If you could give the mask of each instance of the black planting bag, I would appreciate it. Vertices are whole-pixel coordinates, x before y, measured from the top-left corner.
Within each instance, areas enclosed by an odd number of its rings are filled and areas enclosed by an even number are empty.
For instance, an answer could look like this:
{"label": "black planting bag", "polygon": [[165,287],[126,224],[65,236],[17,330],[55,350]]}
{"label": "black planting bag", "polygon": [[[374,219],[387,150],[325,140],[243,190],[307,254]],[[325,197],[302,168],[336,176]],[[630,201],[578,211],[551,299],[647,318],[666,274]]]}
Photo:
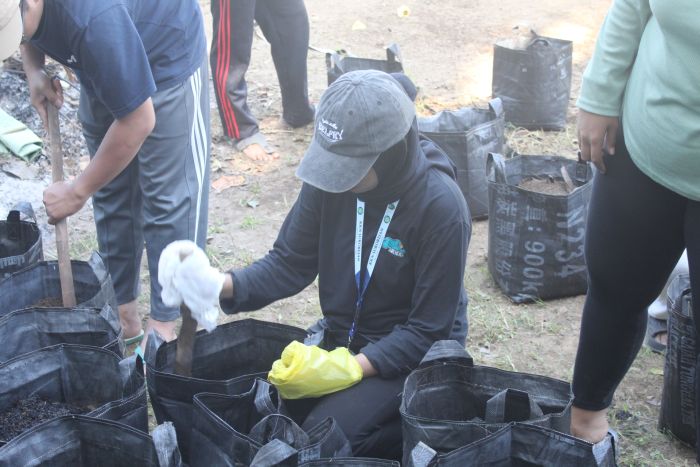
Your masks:
{"label": "black planting bag", "polygon": [[[4,412],[19,400],[33,396],[52,402],[58,402],[85,407],[95,407],[85,415],[120,422],[142,431],[148,432],[147,398],[142,364],[134,357],[122,360],[114,353],[100,348],[73,344],[59,344],[22,355],[0,365],[0,412]],[[1,445],[10,440],[0,440]]]}
{"label": "black planting bag", "polygon": [[398,44],[392,44],[386,48],[387,60],[382,60],[354,57],[336,52],[330,53],[326,53],[326,63],[328,86],[343,74],[348,72],[362,70],[376,70],[383,71],[387,73],[403,72],[403,67],[401,61],[401,53]]}
{"label": "black planting bag", "polygon": [[102,308],[30,308],[14,311],[0,317],[0,340],[3,344],[0,348],[0,363],[29,352],[48,346],[64,343],[102,347],[115,353],[121,358],[124,353],[124,345],[119,319],[109,304],[105,304]]}
{"label": "black planting bag", "polygon": [[488,195],[486,166],[488,153],[502,153],[504,144],[504,129],[505,125],[501,100],[497,98],[490,101],[488,109],[464,108],[453,111],[442,111],[430,117],[418,118],[418,127],[421,133],[436,143],[450,158],[457,168],[457,182],[467,202],[472,218],[477,219],[485,218],[488,214]]}
{"label": "black planting bag", "polygon": [[571,86],[573,42],[536,35],[524,49],[511,48],[501,43],[494,44],[492,95],[502,99],[505,112],[505,119],[515,125],[531,129],[559,130],[565,127]]}
{"label": "black planting bag", "polygon": [[170,454],[177,451],[174,436],[160,435],[163,429],[172,430],[172,427],[159,426],[154,431],[152,439],[148,434],[123,424],[112,421],[77,415],[59,417],[36,426],[17,437],[0,449],[0,467],[11,467],[45,465],[55,467],[180,467],[179,458]]}
{"label": "black planting bag", "polygon": [[[584,294],[587,290],[587,271],[584,255],[584,239],[591,193],[593,172],[589,164],[557,156],[531,156],[519,155],[507,160],[498,154],[490,154],[487,161],[489,201],[488,265],[490,273],[500,288],[512,301],[519,303]],[[567,195],[545,194],[524,189],[518,186],[524,180],[531,178],[549,178],[563,181],[562,168],[567,172],[576,188]]]}
{"label": "black planting bag", "polygon": [[698,389],[697,366],[697,337],[692,308],[692,298],[689,275],[681,274],[672,281],[667,290],[667,295],[669,315],[668,320],[668,341],[665,359],[664,382],[659,419],[659,429],[668,430],[674,437],[691,446],[696,446],[697,421],[696,421]]}
{"label": "black planting bag", "polygon": [[250,319],[245,319],[220,325],[213,332],[200,331],[196,334],[193,350],[192,377],[185,377],[174,373],[177,340],[162,344],[154,333],[149,334],[146,352],[148,390],[154,413],[158,422],[172,421],[176,429],[179,448],[186,463],[190,457],[190,432],[192,424],[193,398],[195,394],[204,392],[231,395],[248,392],[256,377],[266,378],[273,362],[279,358],[287,345],[294,340],[303,341],[307,334],[304,330],[292,326]]}
{"label": "black planting bag", "polygon": [[522,421],[564,432],[569,431],[571,396],[569,383],[544,376],[507,371],[494,368],[474,365],[472,359],[462,345],[455,341],[437,341],[430,349],[419,366],[406,378],[400,410],[402,421],[404,460],[405,465],[412,450],[421,441],[442,454],[469,444],[501,428],[509,422]]}
{"label": "black planting bag", "polygon": [[[43,249],[41,233],[37,225],[36,217],[30,203],[22,202],[14,206],[8,214],[6,221],[0,221],[0,278],[43,260]],[[21,220],[21,214],[25,215],[30,221]]]}
{"label": "black planting bag", "polygon": [[251,465],[262,466],[282,465],[296,466],[305,461],[346,456],[352,456],[349,442],[335,420],[328,418],[306,432],[279,410],[284,410],[276,390],[266,381],[258,378],[250,390],[238,395],[225,395],[206,393],[197,394],[194,398],[194,411],[192,428],[190,466],[195,467],[207,467],[213,465]]}
{"label": "black planting bag", "polygon": [[444,454],[440,454],[421,442],[410,453],[407,467],[472,467],[491,466],[508,467],[512,466],[523,467],[539,466],[544,467],[615,467],[615,442],[611,435],[595,445],[574,437],[546,428],[525,423],[511,423],[496,432],[473,443]]}
{"label": "black planting bag", "polygon": [[[61,299],[61,288],[57,261],[42,261],[0,280],[0,316],[16,310],[33,307],[43,300],[50,299]],[[88,262],[75,260],[71,262],[77,306],[102,308],[105,304],[109,304],[114,311],[118,308],[111,279],[100,255],[95,251]]]}

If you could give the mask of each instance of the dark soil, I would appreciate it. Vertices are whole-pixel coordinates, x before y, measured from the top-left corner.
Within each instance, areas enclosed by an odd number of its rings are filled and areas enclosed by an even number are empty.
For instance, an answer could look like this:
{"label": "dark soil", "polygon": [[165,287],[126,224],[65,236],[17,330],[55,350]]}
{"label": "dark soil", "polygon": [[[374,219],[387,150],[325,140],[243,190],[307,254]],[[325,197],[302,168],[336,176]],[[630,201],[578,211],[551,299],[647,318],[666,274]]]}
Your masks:
{"label": "dark soil", "polygon": [[517,185],[522,189],[550,195],[565,195],[569,194],[569,190],[563,180],[552,178],[545,179],[539,178],[525,178]]}
{"label": "dark soil", "polygon": [[39,300],[32,304],[31,307],[63,307],[63,301],[61,297],[47,297]]}
{"label": "dark soil", "polygon": [[83,414],[89,411],[89,409],[64,403],[47,401],[35,396],[18,401],[8,410],[0,414],[0,440],[4,441],[8,441],[30,428],[44,421],[57,417],[74,414]]}

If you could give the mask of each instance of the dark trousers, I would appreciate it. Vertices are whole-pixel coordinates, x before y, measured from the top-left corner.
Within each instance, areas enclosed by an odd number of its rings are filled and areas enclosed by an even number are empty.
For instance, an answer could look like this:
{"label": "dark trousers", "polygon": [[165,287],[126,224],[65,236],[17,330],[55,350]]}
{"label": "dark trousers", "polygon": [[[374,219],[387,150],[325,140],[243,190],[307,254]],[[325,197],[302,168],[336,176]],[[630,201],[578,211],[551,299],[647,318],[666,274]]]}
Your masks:
{"label": "dark trousers", "polygon": [[399,410],[404,383],[407,374],[396,378],[388,379],[377,377],[366,378],[351,388],[316,399],[289,400],[285,402],[293,419],[307,431],[328,417],[333,417],[341,427],[350,442],[354,456],[402,460],[402,443],[401,420]]}
{"label": "dark trousers", "polygon": [[[589,410],[602,410],[610,405],[614,391],[631,365],[641,346],[645,333],[647,314],[646,309],[660,293],[684,249],[687,248],[692,288],[696,297],[700,291],[700,202],[690,200],[656,183],[640,171],[631,160],[620,130],[614,156],[605,156],[607,174],[595,176],[586,234],[585,255],[589,273],[588,292],[583,312],[579,343],[573,378],[574,406]],[[696,328],[700,325],[700,300],[693,300],[693,310]]]}
{"label": "dark trousers", "polygon": [[307,53],[309,41],[309,22],[303,0],[212,0],[213,34],[210,57],[215,93],[225,135],[235,140],[245,139],[258,132],[258,125],[247,104],[247,87],[245,76],[250,62],[255,20],[260,26],[266,38],[270,42],[272,56],[281,90],[284,121],[294,127],[302,126],[313,120],[313,109],[308,102],[307,73]]}

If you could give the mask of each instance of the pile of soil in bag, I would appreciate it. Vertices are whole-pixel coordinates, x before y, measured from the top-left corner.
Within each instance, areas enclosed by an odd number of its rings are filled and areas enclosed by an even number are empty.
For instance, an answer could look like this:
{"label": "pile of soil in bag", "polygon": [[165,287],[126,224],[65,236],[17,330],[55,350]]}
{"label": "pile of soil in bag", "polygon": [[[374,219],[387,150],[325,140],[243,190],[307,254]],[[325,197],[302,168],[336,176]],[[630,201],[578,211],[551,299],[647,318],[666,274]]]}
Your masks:
{"label": "pile of soil in bag", "polygon": [[82,407],[64,403],[47,401],[35,396],[17,401],[13,406],[6,411],[0,414],[0,440],[7,441],[15,437],[24,431],[42,422],[57,417],[67,415],[83,414],[92,410],[88,407]]}
{"label": "pile of soil in bag", "polygon": [[570,193],[569,189],[564,181],[553,178],[524,178],[518,185],[519,188],[530,191],[551,195],[566,195]]}
{"label": "pile of soil in bag", "polygon": [[47,297],[39,300],[31,305],[30,308],[37,307],[63,307],[63,301],[61,297]]}

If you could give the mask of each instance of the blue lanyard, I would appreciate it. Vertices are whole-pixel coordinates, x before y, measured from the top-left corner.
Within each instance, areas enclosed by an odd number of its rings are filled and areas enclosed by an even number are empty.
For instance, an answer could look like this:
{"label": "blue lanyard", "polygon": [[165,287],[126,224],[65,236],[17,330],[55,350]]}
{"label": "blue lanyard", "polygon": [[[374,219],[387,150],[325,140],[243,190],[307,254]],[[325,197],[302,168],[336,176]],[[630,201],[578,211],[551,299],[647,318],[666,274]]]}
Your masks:
{"label": "blue lanyard", "polygon": [[398,206],[399,200],[387,205],[368,259],[363,281],[362,276],[362,251],[365,207],[365,203],[358,198],[357,200],[356,223],[354,268],[356,285],[357,291],[357,298],[353,320],[348,337],[348,348],[354,337],[357,323],[367,289],[385,238],[389,225]]}

